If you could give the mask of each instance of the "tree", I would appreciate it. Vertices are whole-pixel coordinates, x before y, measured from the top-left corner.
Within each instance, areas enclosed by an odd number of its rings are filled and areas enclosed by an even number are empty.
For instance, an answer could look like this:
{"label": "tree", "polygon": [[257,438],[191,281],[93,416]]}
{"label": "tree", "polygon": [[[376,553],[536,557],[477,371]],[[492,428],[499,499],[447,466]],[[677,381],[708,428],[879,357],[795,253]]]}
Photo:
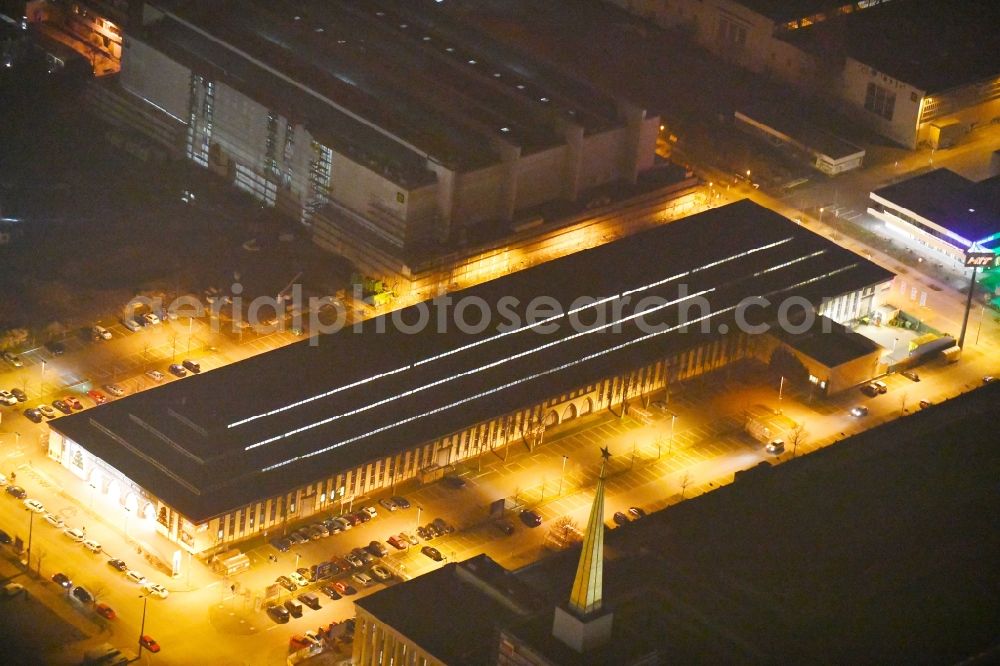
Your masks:
{"label": "tree", "polygon": [[796,457],[797,448],[800,443],[803,443],[806,437],[806,433],[804,428],[804,424],[801,423],[796,425],[788,431],[786,437],[792,448],[792,457]]}
{"label": "tree", "polygon": [[583,541],[583,533],[577,523],[570,516],[564,516],[553,522],[544,540],[544,545],[549,548],[555,550],[563,550]]}
{"label": "tree", "polygon": [[682,499],[684,499],[686,493],[686,489],[692,482],[689,472],[686,471],[683,475],[680,480],[680,484],[682,492],[681,495]]}

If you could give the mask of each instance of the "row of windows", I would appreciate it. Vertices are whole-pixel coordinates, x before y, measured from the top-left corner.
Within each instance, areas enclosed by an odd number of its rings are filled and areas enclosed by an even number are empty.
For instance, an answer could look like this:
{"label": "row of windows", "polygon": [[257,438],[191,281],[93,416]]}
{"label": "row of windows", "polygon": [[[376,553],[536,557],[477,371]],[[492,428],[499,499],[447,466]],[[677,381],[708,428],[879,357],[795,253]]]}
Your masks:
{"label": "row of windows", "polygon": [[[358,497],[408,478],[433,465],[438,451],[452,449],[448,462],[470,458],[524,436],[553,413],[553,407],[598,393],[598,407],[621,402],[623,395],[632,398],[663,386],[667,380],[676,381],[716,369],[748,353],[748,337],[743,335],[727,335],[709,344],[700,346],[621,376],[612,378],[575,390],[532,407],[482,423],[419,448],[379,460],[308,486],[298,493],[261,502],[252,507],[226,515],[219,527],[219,538],[237,539],[276,524],[304,510],[295,503],[309,501],[312,510],[320,510],[339,500]],[[287,515],[282,510],[283,502],[287,502]],[[578,414],[587,413],[585,406]]]}

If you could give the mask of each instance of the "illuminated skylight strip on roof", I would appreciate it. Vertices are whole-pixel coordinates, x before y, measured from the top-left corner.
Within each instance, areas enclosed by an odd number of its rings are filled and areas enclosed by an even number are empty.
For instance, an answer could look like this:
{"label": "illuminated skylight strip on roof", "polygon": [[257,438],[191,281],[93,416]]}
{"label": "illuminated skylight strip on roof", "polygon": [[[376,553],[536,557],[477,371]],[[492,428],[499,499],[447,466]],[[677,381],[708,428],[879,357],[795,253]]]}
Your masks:
{"label": "illuminated skylight strip on roof", "polygon": [[[557,314],[535,323],[499,333],[386,372],[380,373],[328,391],[258,414],[241,419],[227,425],[227,430],[263,418],[271,416],[333,395],[339,392],[407,370],[499,339],[512,334],[527,331],[547,324],[564,317],[575,314],[587,308],[596,307],[609,301],[621,298],[642,291],[649,290],[698,272],[763,251],[767,250],[792,241],[794,237],[787,237],[781,240],[750,249],[675,275],[601,299],[592,303],[575,308],[565,313]],[[279,436],[261,443],[267,443],[281,438]]]}
{"label": "illuminated skylight strip on roof", "polygon": [[[741,304],[736,304],[660,331],[651,332],[639,337],[560,365],[507,383],[452,402],[413,416],[380,427],[363,434],[357,435],[315,451],[299,455],[271,465],[261,468],[261,472],[268,472],[292,463],[328,452],[340,447],[379,433],[481,398],[494,394],[507,389],[563,370],[639,343],[660,335],[664,335],[736,309]],[[771,296],[810,284],[857,267],[856,263],[799,282],[793,285],[768,292],[763,297]]]}
{"label": "illuminated skylight strip on roof", "polygon": [[362,406],[349,411],[320,420],[247,446],[243,450],[248,451],[300,433],[312,429],[326,425],[336,420],[370,410],[460,378],[476,374],[572,340],[613,327],[656,311],[713,292],[716,288],[710,288],[653,307],[647,308],[617,320],[589,329],[577,332],[565,337],[550,341],[544,344],[459,373],[438,379],[401,393]]}

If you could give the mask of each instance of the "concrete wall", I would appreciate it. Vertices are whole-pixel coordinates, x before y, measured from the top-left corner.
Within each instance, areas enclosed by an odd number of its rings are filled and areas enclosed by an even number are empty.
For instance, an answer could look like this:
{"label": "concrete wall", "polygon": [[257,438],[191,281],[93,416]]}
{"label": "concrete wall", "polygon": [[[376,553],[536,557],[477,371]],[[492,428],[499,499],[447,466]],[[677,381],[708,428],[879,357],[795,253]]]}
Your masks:
{"label": "concrete wall", "polygon": [[143,42],[130,36],[126,42],[119,81],[122,87],[182,122],[187,123],[189,113],[188,104],[191,72]]}
{"label": "concrete wall", "polygon": [[[843,109],[865,126],[905,147],[913,149],[917,144],[917,126],[924,92],[904,82],[892,78],[867,65],[852,58],[848,58],[842,71],[837,93]],[[895,103],[891,121],[864,108],[869,83],[873,83],[895,94]]]}
{"label": "concrete wall", "polygon": [[212,142],[218,144],[227,156],[231,159],[259,173],[263,173],[269,109],[223,83],[217,83],[215,89]]}
{"label": "concrete wall", "polygon": [[516,209],[529,208],[561,197],[564,185],[565,169],[565,161],[568,155],[568,149],[565,145],[523,156],[518,162]]}

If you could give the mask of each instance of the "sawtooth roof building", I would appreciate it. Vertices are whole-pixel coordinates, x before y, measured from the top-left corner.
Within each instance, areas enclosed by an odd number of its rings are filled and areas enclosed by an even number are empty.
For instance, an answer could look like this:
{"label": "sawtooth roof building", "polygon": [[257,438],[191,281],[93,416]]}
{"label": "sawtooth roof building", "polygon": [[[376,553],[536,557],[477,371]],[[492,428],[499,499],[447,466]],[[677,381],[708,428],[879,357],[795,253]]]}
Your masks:
{"label": "sawtooth roof building", "polygon": [[52,422],[49,455],[141,516],[156,520],[162,533],[199,553],[334,507],[337,500],[367,495],[515,441],[525,441],[540,429],[615,405],[673,382],[758,354],[757,336],[742,332],[739,317],[751,324],[774,322],[786,298],[804,299],[836,322],[855,320],[878,306],[893,274],[749,200],[718,208],[594,249],[583,251],[454,294],[443,300],[421,303],[334,333],[308,340]]}

